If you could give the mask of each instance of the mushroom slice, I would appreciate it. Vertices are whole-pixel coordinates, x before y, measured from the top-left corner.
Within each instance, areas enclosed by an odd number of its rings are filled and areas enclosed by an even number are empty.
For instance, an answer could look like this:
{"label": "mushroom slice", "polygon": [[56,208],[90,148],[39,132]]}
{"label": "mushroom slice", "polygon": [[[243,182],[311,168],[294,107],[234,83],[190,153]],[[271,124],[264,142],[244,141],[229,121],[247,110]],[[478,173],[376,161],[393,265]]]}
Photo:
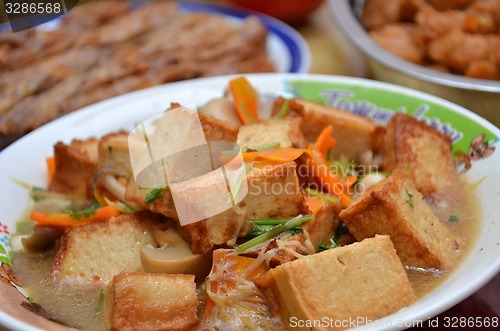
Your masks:
{"label": "mushroom slice", "polygon": [[159,248],[155,248],[150,245],[143,247],[141,253],[141,262],[143,267],[146,272],[156,273],[179,274],[195,274],[197,282],[202,282],[209,273],[212,265],[212,251],[199,255],[193,254],[188,244],[184,242],[184,243],[173,246],[164,246]]}
{"label": "mushroom slice", "polygon": [[242,125],[241,121],[238,116],[235,108],[232,101],[228,98],[222,97],[224,98],[217,98],[210,100],[205,104],[201,110],[201,112],[205,113],[214,117],[220,120],[226,121],[238,127]]}

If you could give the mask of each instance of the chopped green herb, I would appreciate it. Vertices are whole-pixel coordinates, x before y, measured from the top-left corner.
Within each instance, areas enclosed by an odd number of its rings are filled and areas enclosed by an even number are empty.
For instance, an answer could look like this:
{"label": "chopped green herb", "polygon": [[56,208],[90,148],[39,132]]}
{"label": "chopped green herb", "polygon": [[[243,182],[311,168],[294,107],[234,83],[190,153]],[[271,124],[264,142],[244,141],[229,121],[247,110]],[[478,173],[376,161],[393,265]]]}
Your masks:
{"label": "chopped green herb", "polygon": [[342,221],[336,229],[333,236],[330,239],[330,245],[322,243],[318,243],[318,250],[319,252],[330,249],[336,248],[341,246],[340,241],[340,237],[348,233],[349,232],[345,223],[343,222]]}
{"label": "chopped green herb", "polygon": [[163,195],[163,190],[158,188],[156,189],[154,189],[149,192],[148,193],[144,199],[144,202],[147,203],[151,203],[162,195]]}
{"label": "chopped green herb", "polygon": [[245,236],[245,238],[249,239],[257,237],[273,229],[276,225],[257,225],[253,224],[251,229]]}
{"label": "chopped green herb", "polygon": [[331,238],[330,239],[330,245],[325,244],[323,243],[319,243],[318,246],[318,251],[321,252],[330,249],[336,248],[341,246],[337,239],[333,237]]}
{"label": "chopped green herb", "polygon": [[270,143],[255,147],[254,149],[252,150],[259,151],[272,148],[280,147],[281,143],[279,142],[274,142]]}
{"label": "chopped green herb", "polygon": [[256,123],[256,122],[255,118],[251,115],[244,102],[242,100],[240,103],[241,108],[242,108],[245,115],[249,120],[252,123]]}
{"label": "chopped green herb", "polygon": [[303,223],[313,220],[313,215],[300,215],[288,221],[284,224],[280,224],[274,227],[270,230],[242,244],[236,247],[235,249],[237,253],[244,253],[249,249],[268,240],[270,240],[277,236],[283,232],[300,226]]}
{"label": "chopped green herb", "polygon": [[245,147],[240,149],[234,150],[227,150],[221,151],[221,153],[220,154],[224,156],[230,156],[237,155],[241,152],[242,153],[246,153],[248,150],[249,149]]}
{"label": "chopped green herb", "polygon": [[456,215],[450,215],[448,221],[451,222],[457,222],[459,221],[459,217]]}
{"label": "chopped green herb", "polygon": [[300,227],[294,227],[296,228],[292,228],[288,230],[287,230],[291,235],[300,234],[304,233],[304,230]]}
{"label": "chopped green herb", "polygon": [[96,313],[100,313],[102,310],[103,305],[105,297],[105,290],[103,289],[101,289],[99,293],[98,301],[96,305],[95,310]]}
{"label": "chopped green herb", "polygon": [[413,195],[412,192],[408,191],[408,189],[405,189],[407,194],[408,198],[406,201],[406,202],[412,209],[414,208],[414,204],[412,199]]}
{"label": "chopped green herb", "polygon": [[113,151],[113,147],[112,146],[108,146],[108,151],[110,155]]}
{"label": "chopped green herb", "polygon": [[285,99],[279,110],[278,114],[271,118],[272,119],[276,119],[283,118],[287,113],[289,104],[289,100],[287,99]]}
{"label": "chopped green herb", "polygon": [[64,212],[61,213],[68,214],[74,219],[79,220],[83,218],[89,218],[94,215],[97,210],[98,209],[102,207],[98,204],[94,204],[84,209],[78,210],[73,207],[70,207],[62,211]]}
{"label": "chopped green herb", "polygon": [[257,225],[273,225],[273,226],[277,225],[284,224],[293,219],[294,218],[289,218],[275,219],[269,218],[271,219],[252,219],[250,220],[252,224]]}
{"label": "chopped green herb", "polygon": [[161,189],[165,189],[169,188],[169,187],[168,183],[167,185],[151,187],[141,186],[137,187],[141,190],[150,190]]}
{"label": "chopped green herb", "polygon": [[411,163],[408,163],[406,167],[406,169],[408,172],[411,168]]}
{"label": "chopped green herb", "polygon": [[29,296],[28,295],[27,299],[29,303],[34,304],[35,303],[33,298]]}
{"label": "chopped green herb", "polygon": [[52,199],[69,200],[68,197],[62,194],[53,192],[49,192],[45,189],[41,187],[31,185],[22,181],[12,178],[10,178],[13,182],[22,187],[30,191],[30,196],[34,201],[38,201],[48,199]]}
{"label": "chopped green herb", "polygon": [[[252,219],[251,221],[252,227],[245,237],[248,239],[256,237],[265,233],[271,230],[277,226],[285,224],[294,218],[284,218],[282,219]],[[292,235],[298,233],[303,233],[302,228],[296,227],[288,230]]]}
{"label": "chopped green herb", "polygon": [[236,199],[243,183],[243,182],[246,178],[246,168],[245,171],[243,171],[239,174],[237,179],[235,183],[234,182],[234,187],[230,190],[229,194],[230,202],[232,206],[236,205]]}
{"label": "chopped green herb", "polygon": [[349,233],[349,231],[345,223],[346,222],[341,222],[334,232],[334,236],[338,239],[342,236],[348,233]]}
{"label": "chopped green herb", "polygon": [[50,192],[44,189],[39,187],[33,186],[30,192],[30,196],[33,200],[34,201],[38,201],[50,199],[65,200],[69,200],[68,197],[62,194],[54,192]]}
{"label": "chopped green herb", "polygon": [[305,188],[305,190],[309,195],[318,197],[326,201],[333,203],[338,203],[339,201],[339,199],[323,194],[315,190],[313,190],[309,188]]}
{"label": "chopped green herb", "polygon": [[328,150],[326,156],[327,160],[331,162],[335,161],[333,159],[333,148],[332,148]]}

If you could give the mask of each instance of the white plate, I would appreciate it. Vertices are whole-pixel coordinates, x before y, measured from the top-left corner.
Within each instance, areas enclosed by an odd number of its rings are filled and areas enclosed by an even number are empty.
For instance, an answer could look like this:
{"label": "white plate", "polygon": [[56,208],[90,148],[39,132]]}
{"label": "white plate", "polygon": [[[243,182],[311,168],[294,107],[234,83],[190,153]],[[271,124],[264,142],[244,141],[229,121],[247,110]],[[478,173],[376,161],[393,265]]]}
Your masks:
{"label": "white plate", "polygon": [[[20,139],[0,153],[0,245],[8,252],[8,230],[14,231],[16,222],[30,203],[27,191],[12,182],[10,178],[17,178],[34,185],[46,186],[45,158],[52,155],[52,145],[58,141],[70,142],[74,138],[98,137],[114,130],[131,129],[135,122],[147,119],[165,110],[171,101],[200,105],[211,98],[220,96],[228,81],[229,77],[213,77],[169,84],[135,92],[95,104],[51,122]],[[336,101],[336,106],[345,108],[357,113],[363,112],[381,122],[387,121],[387,115],[395,110],[402,111],[427,119],[451,133],[455,139],[454,148],[467,151],[471,140],[479,134],[486,134],[488,143],[498,148],[500,130],[485,120],[459,106],[426,94],[408,89],[374,81],[342,77],[314,75],[264,74],[246,76],[262,92],[291,94],[323,101]],[[403,329],[408,321],[429,319],[466,298],[497,274],[500,268],[499,221],[496,210],[500,204],[500,172],[496,169],[500,161],[500,152],[496,151],[487,158],[473,162],[471,170],[464,174],[473,182],[480,182],[478,190],[484,218],[479,237],[470,254],[459,268],[437,289],[413,305],[362,329]],[[21,308],[20,303],[27,300],[16,291],[23,290],[0,283],[0,324],[18,330],[35,330],[34,325],[52,330],[61,328]],[[333,93],[344,93],[341,99],[332,98]],[[0,258],[8,259],[7,254],[2,254],[0,248]]]}

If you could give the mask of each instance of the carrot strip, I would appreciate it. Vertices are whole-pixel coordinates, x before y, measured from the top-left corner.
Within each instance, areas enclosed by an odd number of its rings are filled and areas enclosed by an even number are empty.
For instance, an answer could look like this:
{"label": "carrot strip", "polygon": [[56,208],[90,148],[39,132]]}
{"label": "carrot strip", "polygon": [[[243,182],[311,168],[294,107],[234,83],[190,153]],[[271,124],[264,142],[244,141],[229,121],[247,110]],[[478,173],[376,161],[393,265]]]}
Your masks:
{"label": "carrot strip", "polygon": [[339,177],[335,173],[331,172],[326,164],[325,160],[322,159],[320,154],[315,150],[308,150],[307,152],[311,157],[311,161],[312,171],[320,181],[324,188],[331,194],[339,197],[341,203],[343,207],[347,207],[351,204],[353,200],[343,191],[347,189],[344,183],[341,182]]}
{"label": "carrot strip", "polygon": [[258,96],[256,92],[249,82],[245,77],[239,77],[229,81],[229,85],[230,91],[232,95],[234,104],[238,115],[243,124],[247,125],[253,123],[259,122],[259,117],[257,112],[258,106]]}
{"label": "carrot strip", "polygon": [[109,206],[105,206],[100,208],[96,210],[94,214],[89,217],[85,218],[76,219],[69,214],[49,214],[38,212],[33,212],[29,218],[41,225],[47,226],[66,227],[70,227],[70,228],[87,224],[94,221],[103,220],[120,214],[118,210],[114,208]]}
{"label": "carrot strip", "polygon": [[56,166],[55,161],[55,157],[53,156],[51,157],[47,157],[46,160],[46,164],[49,181],[52,181],[55,171]]}
{"label": "carrot strip", "polygon": [[[272,148],[259,151],[255,151],[242,153],[243,158],[244,162],[250,162],[254,161],[258,159],[264,159],[272,161],[284,163],[293,161],[300,157],[304,153],[304,149],[299,149],[287,147],[288,148]],[[232,160],[236,155],[229,156],[225,155],[221,155],[220,159],[223,164],[226,164]]]}
{"label": "carrot strip", "polygon": [[305,200],[305,202],[306,204],[309,209],[309,210],[313,215],[317,215],[318,212],[321,208],[323,204],[323,199],[322,199],[318,197],[310,197]]}
{"label": "carrot strip", "polygon": [[331,135],[333,131],[333,127],[332,125],[328,125],[320,134],[317,138],[315,144],[315,149],[319,152],[324,156],[325,156],[329,149],[330,149],[336,146],[336,141]]}

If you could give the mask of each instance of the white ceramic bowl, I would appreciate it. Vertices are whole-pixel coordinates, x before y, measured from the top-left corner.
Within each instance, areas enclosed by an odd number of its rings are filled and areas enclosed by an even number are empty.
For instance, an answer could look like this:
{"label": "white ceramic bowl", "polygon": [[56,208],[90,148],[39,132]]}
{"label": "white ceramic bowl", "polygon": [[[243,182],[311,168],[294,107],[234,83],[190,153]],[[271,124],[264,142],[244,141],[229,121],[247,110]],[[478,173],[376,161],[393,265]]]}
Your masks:
{"label": "white ceramic bowl", "polygon": [[333,17],[342,32],[352,44],[356,46],[364,55],[368,63],[373,78],[383,81],[408,87],[436,95],[461,105],[486,118],[496,125],[500,125],[500,82],[489,80],[468,78],[468,77],[445,73],[412,63],[400,58],[381,47],[373,40],[358,20],[365,0],[329,0],[329,7]]}
{"label": "white ceramic bowl", "polygon": [[[342,77],[300,74],[263,74],[246,76],[260,91],[274,94],[293,95],[322,102],[333,102],[337,106],[375,118],[380,122],[387,122],[389,115],[396,111],[402,111],[432,120],[434,124],[447,128],[455,137],[454,149],[463,151],[467,154],[471,141],[479,134],[485,134],[490,145],[495,145],[497,151],[485,159],[473,161],[471,169],[462,175],[468,177],[470,181],[479,183],[478,192],[483,213],[482,226],[477,241],[460,267],[438,288],[414,304],[394,314],[362,328],[371,330],[388,329],[402,329],[414,320],[425,320],[438,314],[466,298],[497,274],[500,268],[500,221],[496,215],[500,201],[500,172],[496,169],[500,161],[498,146],[500,130],[485,120],[461,107],[441,99],[409,89],[369,80]],[[52,155],[52,145],[59,140],[67,142],[74,138],[83,138],[102,135],[114,130],[132,128],[135,122],[147,119],[166,109],[171,101],[200,105],[209,99],[221,95],[228,81],[229,77],[216,77],[175,83],[139,91],[104,101],[58,119],[27,135],[0,153],[0,253],[0,262],[9,263],[9,233],[14,231],[16,222],[30,204],[28,192],[14,183],[10,178],[16,178],[38,186],[46,186],[45,157]],[[0,325],[17,330],[67,330],[32,313],[21,307],[21,302],[26,302],[22,288],[0,282]],[[343,96],[335,99],[331,95]]]}

